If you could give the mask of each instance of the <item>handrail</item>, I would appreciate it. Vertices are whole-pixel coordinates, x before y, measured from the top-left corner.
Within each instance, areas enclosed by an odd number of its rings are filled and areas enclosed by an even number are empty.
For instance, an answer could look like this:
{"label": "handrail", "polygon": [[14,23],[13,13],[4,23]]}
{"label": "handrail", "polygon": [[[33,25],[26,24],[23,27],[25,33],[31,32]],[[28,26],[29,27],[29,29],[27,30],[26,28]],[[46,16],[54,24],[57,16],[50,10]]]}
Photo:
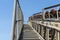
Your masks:
{"label": "handrail", "polygon": [[[54,29],[60,32],[60,28],[58,27],[48,25],[44,25],[42,22],[44,21],[30,21],[32,22],[43,25],[46,27]],[[45,20],[45,22],[46,22],[46,21]]]}
{"label": "handrail", "polygon": [[[41,35],[44,39],[48,40],[57,39],[55,40],[60,40],[59,37],[60,33],[59,35],[60,31],[60,25],[59,27],[60,23],[58,22],[51,21],[49,20],[50,21],[44,20],[46,21],[42,20],[38,21],[39,20],[32,20],[28,22],[30,23],[29,24]],[[58,27],[57,25],[58,23]],[[56,37],[55,35],[56,33]],[[52,31],[51,32],[51,30],[52,30]],[[50,36],[51,36],[51,37],[50,38]],[[52,38],[52,36],[53,36],[53,37]],[[55,38],[54,39],[54,37],[55,37]]]}
{"label": "handrail", "polygon": [[[43,21],[45,21],[56,22],[60,22],[60,20],[56,20],[46,19],[44,20]],[[36,21],[42,21],[42,20],[43,19],[39,20]]]}

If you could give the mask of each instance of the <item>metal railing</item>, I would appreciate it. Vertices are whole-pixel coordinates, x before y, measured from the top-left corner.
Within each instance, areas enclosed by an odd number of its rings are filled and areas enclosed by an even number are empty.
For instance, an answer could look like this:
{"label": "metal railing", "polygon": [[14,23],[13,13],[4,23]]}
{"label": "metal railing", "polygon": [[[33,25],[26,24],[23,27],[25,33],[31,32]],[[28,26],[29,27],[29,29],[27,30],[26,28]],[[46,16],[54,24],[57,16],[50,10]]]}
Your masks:
{"label": "metal railing", "polygon": [[[60,18],[58,13],[59,13],[57,9],[60,8],[60,4],[55,5],[51,6],[50,6],[42,9],[42,15],[44,20],[59,20]],[[50,16],[51,15],[49,11],[49,10],[53,8],[54,9],[56,9],[56,18],[53,17],[52,19]],[[49,13],[48,12],[49,17],[47,18],[45,17],[45,13],[46,9]]]}
{"label": "metal railing", "polygon": [[48,21],[44,20],[46,21],[39,20],[41,21],[38,21],[34,20],[36,21],[33,20],[31,21],[29,21],[31,26],[42,36],[45,40],[60,40],[60,22],[59,24],[60,20],[59,22],[55,21]]}
{"label": "metal railing", "polygon": [[57,15],[56,18],[50,18],[50,13],[48,13],[48,17],[49,16],[46,20],[45,16],[45,12],[44,11],[52,8],[59,7],[60,5],[60,4],[58,4],[56,5],[44,8],[43,10],[42,8],[42,16],[43,16],[41,20],[31,20],[29,21],[29,25],[33,27],[45,40],[60,40],[60,20],[58,19],[60,19],[58,15],[58,9],[56,15]]}

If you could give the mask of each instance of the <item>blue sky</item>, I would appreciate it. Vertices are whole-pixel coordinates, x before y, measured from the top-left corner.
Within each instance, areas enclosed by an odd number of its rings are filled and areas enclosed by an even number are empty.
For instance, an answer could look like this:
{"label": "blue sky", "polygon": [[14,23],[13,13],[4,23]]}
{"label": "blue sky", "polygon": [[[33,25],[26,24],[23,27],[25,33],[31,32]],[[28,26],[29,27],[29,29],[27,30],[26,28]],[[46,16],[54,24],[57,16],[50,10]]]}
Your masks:
{"label": "blue sky", "polygon": [[[12,23],[12,16],[13,8],[13,4],[14,0],[0,0],[0,40],[10,40],[10,35]],[[20,3],[21,6],[22,12],[23,10],[24,17],[24,21],[27,21],[29,16],[30,16],[35,13],[40,12],[42,9],[43,8],[56,4],[60,4],[60,0],[20,0],[21,5]]]}

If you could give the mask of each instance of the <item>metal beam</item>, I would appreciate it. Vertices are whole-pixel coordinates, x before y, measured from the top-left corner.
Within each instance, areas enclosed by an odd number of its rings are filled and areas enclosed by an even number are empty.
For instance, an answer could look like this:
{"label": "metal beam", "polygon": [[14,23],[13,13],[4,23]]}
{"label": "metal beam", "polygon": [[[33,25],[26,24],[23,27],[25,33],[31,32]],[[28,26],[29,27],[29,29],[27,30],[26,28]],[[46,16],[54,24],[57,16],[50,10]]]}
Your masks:
{"label": "metal beam", "polygon": [[45,10],[55,7],[60,6],[60,4],[56,4],[58,5],[54,5],[49,7],[44,8],[44,10]]}
{"label": "metal beam", "polygon": [[11,36],[11,39],[9,40],[14,40],[14,30],[16,19],[16,10],[17,4],[17,0],[14,0],[14,2],[13,13],[12,24]]}

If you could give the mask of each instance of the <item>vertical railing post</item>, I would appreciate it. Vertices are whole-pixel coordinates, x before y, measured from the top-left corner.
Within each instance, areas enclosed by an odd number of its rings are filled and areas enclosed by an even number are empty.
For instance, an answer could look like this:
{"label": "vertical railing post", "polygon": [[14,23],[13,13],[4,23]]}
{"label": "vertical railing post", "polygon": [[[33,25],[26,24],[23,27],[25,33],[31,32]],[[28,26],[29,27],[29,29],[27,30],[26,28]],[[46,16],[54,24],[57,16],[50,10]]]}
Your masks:
{"label": "vertical railing post", "polygon": [[38,31],[38,24],[35,25],[37,25],[36,29],[37,27],[37,33]]}
{"label": "vertical railing post", "polygon": [[34,30],[35,28],[35,23],[33,23],[34,25]]}
{"label": "vertical railing post", "polygon": [[40,25],[38,25],[38,33],[40,33]]}
{"label": "vertical railing post", "polygon": [[37,22],[36,24],[36,32],[37,30]]}
{"label": "vertical railing post", "polygon": [[40,26],[40,36],[41,34],[41,24]]}
{"label": "vertical railing post", "polygon": [[49,21],[50,19],[50,12],[48,13],[49,15]]}
{"label": "vertical railing post", "polygon": [[41,24],[41,35],[43,38],[43,31],[44,33],[43,27]]}
{"label": "vertical railing post", "polygon": [[46,28],[46,38],[44,39],[49,40],[49,30],[50,29]]}
{"label": "vertical railing post", "polygon": [[32,26],[34,29],[34,23],[32,21]]}
{"label": "vertical railing post", "polygon": [[59,32],[57,30],[56,32],[56,40],[60,40],[59,37],[60,39],[59,35]]}
{"label": "vertical railing post", "polygon": [[44,27],[44,38],[45,40],[46,32],[46,27]]}
{"label": "vertical railing post", "polygon": [[45,18],[45,16],[44,9],[42,9],[42,15],[43,21]]}
{"label": "vertical railing post", "polygon": [[34,22],[34,28],[36,31],[36,24]]}
{"label": "vertical railing post", "polygon": [[57,11],[57,21],[58,19],[58,9]]}

